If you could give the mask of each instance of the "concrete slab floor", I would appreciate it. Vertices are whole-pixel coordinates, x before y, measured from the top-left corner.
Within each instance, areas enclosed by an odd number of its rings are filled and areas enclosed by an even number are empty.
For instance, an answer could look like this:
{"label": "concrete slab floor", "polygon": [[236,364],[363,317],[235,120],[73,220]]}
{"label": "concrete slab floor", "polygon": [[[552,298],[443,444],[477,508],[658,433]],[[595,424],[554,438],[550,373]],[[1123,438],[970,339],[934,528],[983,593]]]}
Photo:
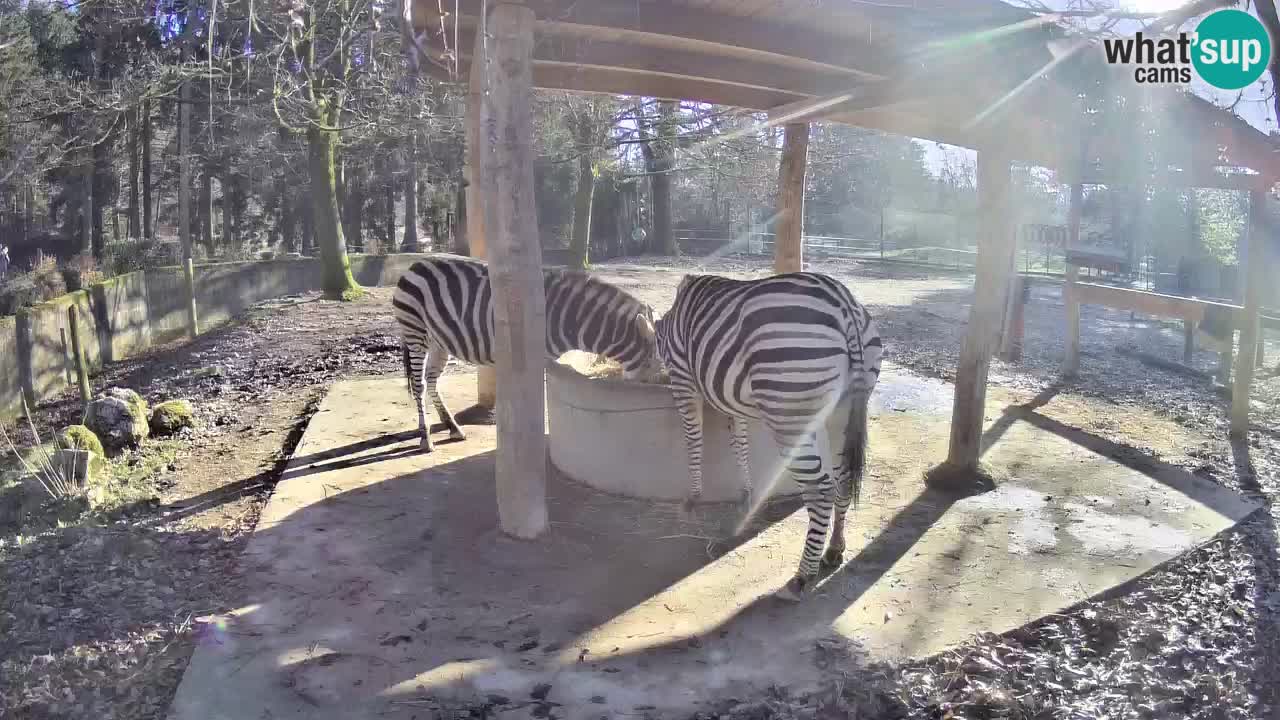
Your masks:
{"label": "concrete slab floor", "polygon": [[[768,598],[795,570],[806,520],[797,504],[769,507],[738,540],[717,540],[736,518],[730,507],[707,507],[699,520],[680,520],[675,504],[615,498],[552,477],[549,489],[552,530],[540,541],[524,544],[497,535],[493,483],[494,427],[470,426],[466,442],[439,441],[433,455],[416,453],[415,418],[401,378],[356,379],[335,384],[307,430],[245,553],[248,593],[241,608],[206,629],[170,711],[179,720],[283,718],[432,718],[434,702],[500,695],[512,702],[493,711],[505,718],[538,712],[572,720],[638,714],[678,716],[731,696],[746,699],[774,685],[804,688],[841,669],[827,662],[830,648],[876,659],[933,654],[977,632],[1003,632],[1102,592],[1206,541],[1250,513],[1255,506],[1210,483],[1148,458],[1135,458],[1034,411],[1001,414],[1000,393],[993,391],[987,460],[1009,476],[994,492],[957,501],[924,489],[920,473],[945,455],[951,386],[887,368],[875,410],[863,504],[850,519],[848,562],[801,605],[781,604]],[[474,375],[456,375],[441,381],[447,400],[456,411],[474,402]],[[530,706],[535,689],[554,705]]]}

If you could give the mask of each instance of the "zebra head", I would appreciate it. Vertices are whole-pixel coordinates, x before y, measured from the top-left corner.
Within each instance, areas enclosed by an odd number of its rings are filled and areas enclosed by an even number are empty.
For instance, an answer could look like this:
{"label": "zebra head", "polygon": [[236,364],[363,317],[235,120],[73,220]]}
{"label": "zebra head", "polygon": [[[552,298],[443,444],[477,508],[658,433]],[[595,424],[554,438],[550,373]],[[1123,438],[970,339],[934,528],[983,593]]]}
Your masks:
{"label": "zebra head", "polygon": [[632,354],[629,360],[622,360],[623,373],[622,378],[629,380],[648,380],[656,377],[661,368],[661,362],[658,356],[653,308],[643,304],[643,309],[635,315],[633,323],[640,352]]}

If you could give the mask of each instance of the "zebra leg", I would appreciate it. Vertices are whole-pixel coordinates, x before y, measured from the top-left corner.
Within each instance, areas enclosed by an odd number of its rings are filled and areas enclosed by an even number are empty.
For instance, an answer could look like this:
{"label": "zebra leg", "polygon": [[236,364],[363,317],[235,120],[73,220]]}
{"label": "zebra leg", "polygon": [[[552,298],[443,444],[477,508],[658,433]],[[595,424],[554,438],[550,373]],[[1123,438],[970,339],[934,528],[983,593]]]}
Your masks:
{"label": "zebra leg", "polygon": [[834,489],[834,515],[831,527],[831,537],[826,551],[822,558],[822,568],[827,569],[834,569],[841,564],[846,546],[844,533],[846,515],[851,503],[853,482],[853,476],[846,460],[837,467],[835,472],[837,479]]}
{"label": "zebra leg", "polygon": [[682,421],[688,456],[688,466],[690,481],[690,488],[682,507],[683,513],[687,516],[692,512],[693,504],[700,498],[702,491],[703,416],[703,409],[700,397],[694,392],[672,386],[673,395]]}
{"label": "zebra leg", "polygon": [[809,516],[809,523],[802,555],[796,575],[776,595],[782,600],[797,601],[815,585],[823,549],[826,544],[833,506],[834,486],[830,472],[831,468],[826,429],[820,428],[808,438],[798,443],[787,445],[779,443],[779,447],[791,447],[788,453],[790,470],[802,489],[802,497]]}
{"label": "zebra leg", "polygon": [[405,358],[406,370],[409,376],[411,392],[417,412],[419,425],[420,449],[428,453],[433,451],[433,445],[430,436],[430,428],[426,418],[423,388],[423,379],[426,372],[427,361],[426,343],[421,340],[406,340],[407,353]]}
{"label": "zebra leg", "polygon": [[734,416],[732,420],[732,432],[731,443],[734,448],[742,483],[742,489],[741,506],[744,513],[749,512],[752,506],[753,494],[753,486],[750,464],[749,426],[747,419]]}
{"label": "zebra leg", "polygon": [[444,347],[432,343],[428,348],[428,357],[423,368],[425,380],[426,391],[442,423],[445,424],[450,433],[450,438],[456,440],[465,440],[466,436],[447,407],[438,391],[438,380],[448,362],[448,352]]}

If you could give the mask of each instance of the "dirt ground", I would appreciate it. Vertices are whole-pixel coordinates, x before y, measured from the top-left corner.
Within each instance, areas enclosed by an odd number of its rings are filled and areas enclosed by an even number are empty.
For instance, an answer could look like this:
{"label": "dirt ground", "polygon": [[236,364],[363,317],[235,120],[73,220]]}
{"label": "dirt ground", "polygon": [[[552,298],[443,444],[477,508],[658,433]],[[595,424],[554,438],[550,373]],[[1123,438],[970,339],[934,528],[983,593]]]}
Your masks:
{"label": "dirt ground", "polygon": [[[991,381],[1071,427],[1126,447],[1126,451],[1183,467],[1265,502],[1268,511],[1118,594],[1004,637],[979,638],[953,653],[904,667],[874,669],[824,698],[794,698],[783,692],[726,707],[723,714],[738,717],[811,717],[834,705],[863,708],[861,717],[1122,717],[1269,718],[1279,712],[1280,563],[1275,532],[1280,451],[1280,376],[1265,372],[1255,381],[1254,429],[1247,443],[1227,443],[1224,397],[1207,384],[1148,367],[1115,351],[1124,344],[1177,361],[1181,355],[1181,328],[1092,307],[1084,310],[1080,379],[1061,385],[1056,376],[1062,352],[1063,305],[1056,287],[1036,287],[1028,309],[1025,356],[1020,364],[993,363]],[[112,367],[93,379],[97,388],[120,384],[141,391],[152,403],[183,396],[195,402],[201,423],[186,451],[166,469],[157,506],[125,517],[0,538],[0,716],[8,718],[162,718],[197,639],[211,631],[203,619],[223,611],[239,576],[237,557],[262,505],[317,401],[334,378],[400,371],[398,348],[389,311],[390,289],[378,287],[357,303],[331,303],[311,295],[272,301],[188,344],[177,343]],[[814,267],[846,280],[879,318],[889,360],[924,375],[950,379],[967,317],[972,278],[826,260]],[[748,276],[768,273],[768,263],[757,259],[635,258],[598,265],[596,271],[665,312],[683,272],[702,271]],[[1186,448],[1133,419],[1147,413],[1177,421],[1195,441]],[[41,425],[51,428],[79,419],[70,395],[41,409]],[[1216,352],[1200,351],[1194,364],[1208,370],[1218,362]],[[1273,366],[1280,349],[1274,341],[1266,353]]]}

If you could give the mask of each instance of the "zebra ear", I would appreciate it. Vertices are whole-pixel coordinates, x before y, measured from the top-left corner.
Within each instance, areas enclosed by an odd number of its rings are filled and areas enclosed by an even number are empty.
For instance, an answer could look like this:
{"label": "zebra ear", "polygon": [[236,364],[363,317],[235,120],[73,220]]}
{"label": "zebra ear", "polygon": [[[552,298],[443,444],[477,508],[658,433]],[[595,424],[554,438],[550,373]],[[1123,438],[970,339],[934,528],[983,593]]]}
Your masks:
{"label": "zebra ear", "polygon": [[647,340],[652,341],[656,335],[656,330],[652,319],[645,313],[637,313],[635,320],[636,327],[641,336]]}

